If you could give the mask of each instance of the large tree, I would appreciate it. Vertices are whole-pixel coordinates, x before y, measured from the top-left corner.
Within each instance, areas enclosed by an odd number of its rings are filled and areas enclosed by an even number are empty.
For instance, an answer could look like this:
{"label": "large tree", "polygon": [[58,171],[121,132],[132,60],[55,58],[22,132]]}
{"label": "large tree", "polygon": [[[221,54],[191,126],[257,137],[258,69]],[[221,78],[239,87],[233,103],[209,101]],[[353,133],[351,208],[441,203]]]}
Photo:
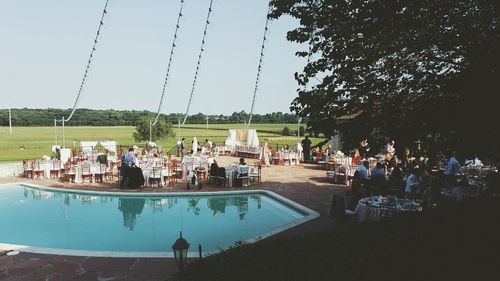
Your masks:
{"label": "large tree", "polygon": [[412,140],[421,139],[435,147],[444,146],[466,148],[498,153],[498,141],[491,138],[497,105],[493,102],[500,92],[498,60],[500,46],[499,13],[500,1],[496,0],[321,0],[272,0],[273,10],[271,17],[277,18],[283,15],[290,15],[300,20],[299,27],[288,32],[287,38],[291,41],[310,44],[310,49],[297,52],[298,56],[304,57],[309,56],[309,62],[300,73],[294,75],[301,86],[290,108],[301,116],[308,116],[310,129],[330,135],[337,129],[342,132],[348,145],[352,145],[363,137],[370,137],[375,140],[381,136],[398,138],[401,143],[408,143]]}
{"label": "large tree", "polygon": [[151,127],[151,135],[152,141],[156,141],[165,139],[169,137],[175,138],[175,134],[171,123],[166,121],[164,117],[160,117],[155,125],[150,127],[151,118],[145,117],[141,117],[138,122],[136,126],[136,132],[133,133],[133,136],[136,141],[142,141],[149,140],[150,136],[150,129]]}

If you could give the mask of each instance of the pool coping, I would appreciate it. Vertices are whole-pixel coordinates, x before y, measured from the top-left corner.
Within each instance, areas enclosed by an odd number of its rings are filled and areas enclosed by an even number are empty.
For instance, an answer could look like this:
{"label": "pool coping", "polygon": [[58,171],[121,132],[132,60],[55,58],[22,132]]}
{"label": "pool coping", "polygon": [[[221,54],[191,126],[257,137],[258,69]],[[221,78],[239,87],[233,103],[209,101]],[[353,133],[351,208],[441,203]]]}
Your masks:
{"label": "pool coping", "polygon": [[[244,243],[254,243],[272,236],[289,229],[319,217],[319,213],[272,191],[262,189],[248,190],[214,191],[192,192],[119,192],[99,191],[77,190],[50,187],[24,182],[9,183],[0,184],[0,188],[3,186],[20,185],[50,191],[61,191],[80,194],[134,197],[161,197],[192,196],[222,195],[253,194],[258,193],[266,195],[299,212],[303,213],[304,217],[289,223],[273,229],[261,235],[242,241]],[[103,257],[128,258],[174,258],[173,252],[133,252],[77,250],[54,248],[36,247],[24,245],[20,245],[0,243],[0,249],[5,251],[16,250],[22,252],[57,255],[76,256]],[[211,255],[232,247],[232,246],[208,252],[203,253],[204,256]],[[187,257],[198,257],[198,251],[189,251]]]}

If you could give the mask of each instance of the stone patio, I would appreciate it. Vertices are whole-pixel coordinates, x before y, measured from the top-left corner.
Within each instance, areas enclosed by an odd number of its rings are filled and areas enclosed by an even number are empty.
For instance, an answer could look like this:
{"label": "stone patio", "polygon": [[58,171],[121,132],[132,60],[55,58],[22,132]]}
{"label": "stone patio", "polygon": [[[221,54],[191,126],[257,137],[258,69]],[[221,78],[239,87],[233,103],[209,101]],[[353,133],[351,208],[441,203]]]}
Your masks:
{"label": "stone patio", "polygon": [[[177,269],[173,259],[115,258],[79,257],[24,253],[14,256],[6,256],[5,253],[0,253],[0,280],[159,280],[167,280],[174,277]],[[270,190],[318,212],[321,216],[311,221],[280,233],[267,239],[272,239],[286,235],[295,235],[319,231],[333,226],[328,216],[332,195],[337,192],[343,192],[346,186],[333,184],[326,179],[326,172],[313,164],[303,164],[299,166],[280,166],[262,167],[262,186],[248,188]],[[158,188],[144,188],[137,190],[121,190],[117,183],[91,183],[79,184],[65,183],[55,180],[30,180],[14,177],[0,177],[0,183],[30,182],[35,184],[60,188],[80,190],[142,192],[167,192],[172,191],[197,192],[195,188],[187,191],[185,182],[180,182],[174,186]],[[208,186],[205,181],[201,191],[241,190],[241,187],[228,189],[217,186]],[[223,156],[218,158],[219,165],[226,165],[239,160],[234,157]],[[247,163],[251,165],[253,161],[249,159]]]}

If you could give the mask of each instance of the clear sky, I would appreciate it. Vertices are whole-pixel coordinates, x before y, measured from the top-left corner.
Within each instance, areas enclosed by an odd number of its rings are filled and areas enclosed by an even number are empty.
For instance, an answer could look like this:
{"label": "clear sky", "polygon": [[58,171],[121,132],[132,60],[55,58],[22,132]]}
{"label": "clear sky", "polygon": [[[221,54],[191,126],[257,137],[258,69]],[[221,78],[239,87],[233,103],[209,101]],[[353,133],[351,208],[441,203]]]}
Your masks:
{"label": "clear sky", "polygon": [[[71,108],[79,86],[105,0],[0,0],[0,108],[14,107],[45,108]],[[80,107],[99,109],[156,110],[160,97],[180,0],[112,0],[81,102]],[[208,31],[208,39],[191,113],[224,114],[250,109],[267,9],[268,0],[215,0],[211,24]],[[296,95],[297,84],[293,77],[294,73],[303,67],[305,60],[295,56],[296,51],[307,48],[286,40],[286,32],[296,26],[297,22],[290,18],[282,18],[271,23],[265,55],[263,72],[255,112],[260,113],[279,111],[288,112],[290,103]],[[184,112],[192,82],[209,0],[186,0],[184,14],[165,101],[162,113]]]}

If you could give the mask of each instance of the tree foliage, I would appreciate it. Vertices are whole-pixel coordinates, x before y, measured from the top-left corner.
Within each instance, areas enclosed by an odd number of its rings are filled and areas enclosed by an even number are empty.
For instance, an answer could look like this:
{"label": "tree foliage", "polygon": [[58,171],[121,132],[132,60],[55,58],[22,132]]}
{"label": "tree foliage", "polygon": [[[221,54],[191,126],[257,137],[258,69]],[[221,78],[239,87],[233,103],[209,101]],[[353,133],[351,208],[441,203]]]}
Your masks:
{"label": "tree foliage", "polygon": [[[167,122],[164,118],[160,118],[156,124],[152,128],[151,133],[152,141],[162,140],[170,137],[174,138],[175,136],[171,123]],[[150,120],[152,119],[145,117],[141,117],[136,126],[136,132],[133,133],[133,136],[136,141],[148,141],[150,137]]]}
{"label": "tree foliage", "polygon": [[[70,122],[66,123],[66,126],[133,126],[137,125],[138,120],[143,117],[154,118],[155,113],[149,111],[125,110],[96,110],[81,108],[76,111]],[[52,126],[55,118],[60,119],[69,116],[71,109],[33,109],[23,108],[21,109],[12,109],[12,121],[14,126]],[[297,117],[293,114],[287,113],[276,112],[264,114],[254,114],[252,119],[254,124],[283,123],[293,123],[297,122]],[[243,111],[239,112],[235,112],[230,115],[208,115],[210,124],[243,124],[248,118],[248,114]],[[205,124],[207,115],[199,113],[188,116],[186,124]],[[178,120],[183,118],[185,114],[177,113],[172,113],[167,115],[161,113],[161,117],[176,125]],[[8,109],[0,109],[0,126],[8,126]]]}
{"label": "tree foliage", "polygon": [[[296,29],[289,31],[287,37],[289,41],[310,44],[310,51],[298,51],[297,56],[304,57],[310,56],[309,62],[300,73],[295,73],[295,77],[301,87],[290,108],[300,116],[308,116],[310,129],[330,135],[336,130],[341,131],[351,146],[362,138],[394,137],[404,144],[416,139],[421,139],[435,147],[457,146],[498,153],[498,146],[481,124],[495,118],[495,105],[490,100],[499,94],[499,79],[498,56],[500,47],[499,14],[500,0],[474,0],[466,1],[444,0],[350,0],[324,0],[320,1],[302,0],[272,0],[274,19],[283,15],[290,15],[300,20],[300,24]],[[310,90],[303,90],[307,82]]]}

